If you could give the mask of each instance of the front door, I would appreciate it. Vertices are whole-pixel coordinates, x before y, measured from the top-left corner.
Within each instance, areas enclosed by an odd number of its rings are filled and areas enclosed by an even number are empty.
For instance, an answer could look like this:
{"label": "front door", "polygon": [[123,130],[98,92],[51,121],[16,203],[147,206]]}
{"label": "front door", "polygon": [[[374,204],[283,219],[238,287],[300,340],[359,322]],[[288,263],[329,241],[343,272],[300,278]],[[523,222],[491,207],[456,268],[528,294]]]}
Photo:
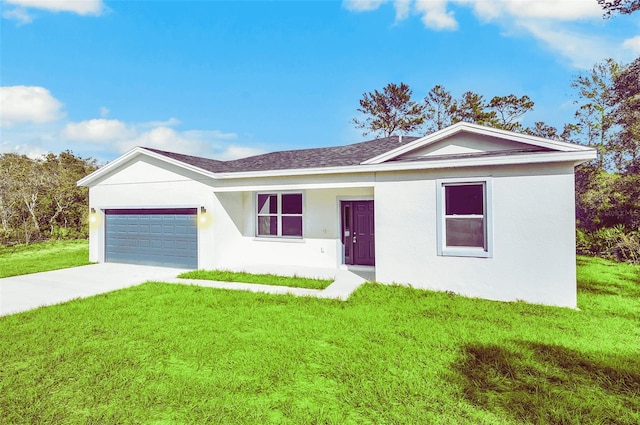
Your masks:
{"label": "front door", "polygon": [[354,265],[375,265],[375,241],[374,210],[374,201],[369,200],[365,201],[341,201],[342,227],[342,238],[344,249],[345,264]]}

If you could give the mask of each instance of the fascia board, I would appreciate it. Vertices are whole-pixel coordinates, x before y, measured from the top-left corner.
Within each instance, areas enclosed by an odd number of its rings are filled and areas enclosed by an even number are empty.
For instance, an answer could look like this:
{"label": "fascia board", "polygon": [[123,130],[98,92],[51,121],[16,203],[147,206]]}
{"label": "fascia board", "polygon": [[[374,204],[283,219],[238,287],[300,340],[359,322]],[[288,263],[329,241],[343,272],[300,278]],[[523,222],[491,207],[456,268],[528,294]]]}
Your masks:
{"label": "fascia board", "polygon": [[484,166],[493,166],[527,164],[568,162],[576,165],[595,158],[596,150],[590,149],[586,151],[562,152],[539,152],[527,155],[507,156],[498,158],[494,157],[482,157],[458,159],[454,160],[446,159],[431,161],[415,161],[404,163],[387,163],[338,167],[262,171],[227,173],[214,173],[214,179],[233,179],[305,176],[310,175],[360,173],[419,170]]}
{"label": "fascia board", "polygon": [[77,186],[81,187],[86,186],[91,186],[92,182],[107,174],[136,157],[142,152],[142,148],[136,147],[127,152],[116,159],[112,161],[90,174],[81,179],[77,182]]}
{"label": "fascia board", "polygon": [[302,182],[294,183],[270,183],[268,182],[261,184],[252,183],[248,184],[240,184],[229,186],[216,186],[211,190],[215,193],[238,192],[254,192],[278,190],[302,190],[348,188],[370,188],[376,186],[373,177],[369,180],[365,180],[358,182],[342,182],[306,183]]}
{"label": "fascia board", "polygon": [[202,169],[185,163],[145,149],[141,147],[136,147],[111,162],[85,177],[77,182],[77,186],[90,186],[95,181],[108,174],[141,155],[148,156],[190,171],[212,178],[214,177],[213,173],[207,171]]}
{"label": "fascia board", "polygon": [[413,150],[418,149],[443,140],[456,134],[463,132],[493,137],[563,152],[582,151],[588,151],[590,147],[565,142],[552,140],[530,135],[522,134],[475,124],[461,122],[441,130],[402,146],[365,161],[361,163],[362,165],[377,164],[393,159]]}

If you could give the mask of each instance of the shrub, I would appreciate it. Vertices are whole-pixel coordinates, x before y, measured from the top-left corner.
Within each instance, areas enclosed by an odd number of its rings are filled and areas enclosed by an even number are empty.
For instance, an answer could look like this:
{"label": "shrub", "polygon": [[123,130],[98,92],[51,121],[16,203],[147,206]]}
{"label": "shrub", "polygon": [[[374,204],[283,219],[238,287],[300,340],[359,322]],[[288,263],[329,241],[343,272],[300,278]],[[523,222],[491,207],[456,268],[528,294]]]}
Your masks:
{"label": "shrub", "polygon": [[605,258],[633,263],[640,264],[640,230],[635,230],[629,231],[622,225],[617,225],[613,227],[601,228],[591,232],[581,229],[577,229],[576,240],[576,250],[578,254],[599,256]]}

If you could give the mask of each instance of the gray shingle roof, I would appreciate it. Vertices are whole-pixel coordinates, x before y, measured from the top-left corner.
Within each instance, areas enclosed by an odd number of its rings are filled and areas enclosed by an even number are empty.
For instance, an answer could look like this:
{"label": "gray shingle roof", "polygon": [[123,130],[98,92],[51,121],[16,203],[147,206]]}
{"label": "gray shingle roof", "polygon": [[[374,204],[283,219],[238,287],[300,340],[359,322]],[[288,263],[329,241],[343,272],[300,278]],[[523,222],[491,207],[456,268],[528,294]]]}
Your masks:
{"label": "gray shingle roof", "polygon": [[393,136],[342,146],[293,150],[274,152],[228,161],[222,161],[170,152],[149,148],[145,149],[210,172],[220,173],[225,172],[265,171],[272,170],[334,167],[355,165],[416,140],[419,137],[403,136],[400,141],[397,136]]}

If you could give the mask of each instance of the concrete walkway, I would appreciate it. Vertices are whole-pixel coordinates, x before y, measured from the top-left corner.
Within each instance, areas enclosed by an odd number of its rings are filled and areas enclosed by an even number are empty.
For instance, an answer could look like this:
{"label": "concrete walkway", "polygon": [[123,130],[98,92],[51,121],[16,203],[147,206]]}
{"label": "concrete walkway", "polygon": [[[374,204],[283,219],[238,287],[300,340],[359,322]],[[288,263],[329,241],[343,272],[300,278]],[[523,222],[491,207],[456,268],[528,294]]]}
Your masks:
{"label": "concrete walkway", "polygon": [[181,269],[136,265],[109,263],[91,265],[0,279],[0,316],[26,311],[36,308],[100,294],[137,285],[149,281],[196,285],[217,288],[277,294],[288,294],[345,300],[361,285],[374,277],[372,272],[359,273],[347,270],[300,268],[248,267],[243,270],[252,273],[270,273],[335,279],[333,283],[323,290],[242,283],[223,282],[203,280],[180,279],[175,276],[185,271]]}
{"label": "concrete walkway", "polygon": [[26,311],[43,306],[56,304],[79,298],[87,297],[137,285],[150,280],[159,281],[172,279],[186,270],[179,269],[125,264],[103,263],[98,264],[31,274],[0,279],[0,316]]}
{"label": "concrete walkway", "polygon": [[[332,269],[334,282],[323,290],[269,285],[232,282],[226,282],[206,280],[186,279],[175,278],[168,280],[162,282],[202,286],[216,288],[276,294],[287,294],[299,296],[312,296],[320,298],[330,298],[342,300],[346,300],[357,288],[368,280],[348,270],[338,270]],[[259,273],[276,273],[278,271],[267,271],[263,270]],[[310,275],[302,273],[309,277],[318,277],[318,275]],[[251,271],[251,273],[258,273],[257,271]],[[303,275],[300,273],[295,273],[299,276]],[[246,271],[252,268],[245,268]]]}

